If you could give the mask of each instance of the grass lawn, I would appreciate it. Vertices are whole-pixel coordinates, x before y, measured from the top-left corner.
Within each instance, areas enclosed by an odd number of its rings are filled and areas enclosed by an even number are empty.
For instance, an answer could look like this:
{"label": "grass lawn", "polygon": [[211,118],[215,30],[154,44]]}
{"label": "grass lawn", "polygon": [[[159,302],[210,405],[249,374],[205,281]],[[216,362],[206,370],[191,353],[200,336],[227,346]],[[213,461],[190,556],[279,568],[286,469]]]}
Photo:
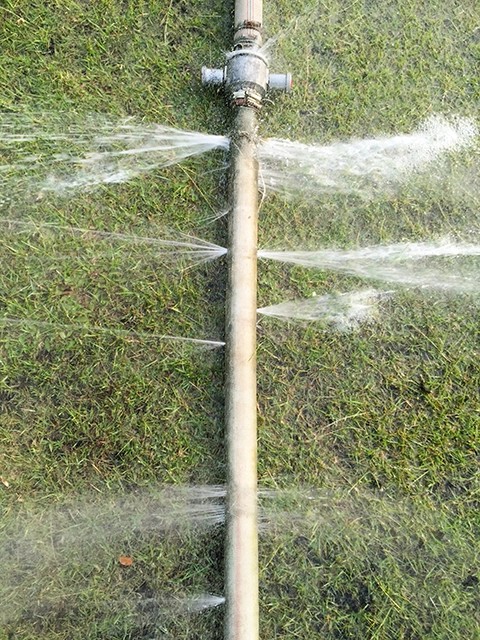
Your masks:
{"label": "grass lawn", "polygon": [[[225,480],[222,349],[161,340],[158,333],[222,341],[226,275],[224,259],[194,266],[161,257],[152,245],[99,241],[94,236],[56,233],[45,223],[149,237],[186,233],[225,246],[226,218],[211,219],[225,208],[225,154],[217,151],[114,185],[64,196],[49,194],[41,198],[1,140],[1,218],[29,223],[23,226],[1,223],[0,316],[16,320],[0,324],[0,640],[222,639],[222,607],[201,611],[199,594],[223,594],[223,531],[196,492],[185,492],[181,486],[221,486]],[[349,333],[259,318],[259,483],[272,490],[261,499],[266,521],[261,541],[261,638],[457,640],[480,637],[479,502],[479,298],[403,290],[384,303],[379,321]],[[0,9],[0,113],[23,113],[40,127],[46,118],[61,130],[106,117],[228,135],[231,117],[222,97],[200,85],[200,67],[219,65],[231,44],[231,6],[217,0],[61,1],[5,0]],[[278,36],[272,55],[273,70],[293,72],[294,92],[266,104],[261,116],[261,136],[315,142],[411,131],[428,116],[439,113],[477,118],[480,95],[480,8],[475,0],[381,0],[377,3],[328,1],[310,3],[264,2],[266,32]],[[269,193],[261,207],[259,241],[261,248],[348,247],[455,236],[478,243],[478,149],[450,160],[448,178],[406,185],[393,194],[364,201],[349,195],[310,196],[293,202]],[[259,265],[259,306],[366,285],[360,279],[261,261]],[[24,147],[46,169],[52,149],[35,139]],[[186,517],[200,505],[200,515],[190,527]],[[208,494],[214,508],[222,498]]]}

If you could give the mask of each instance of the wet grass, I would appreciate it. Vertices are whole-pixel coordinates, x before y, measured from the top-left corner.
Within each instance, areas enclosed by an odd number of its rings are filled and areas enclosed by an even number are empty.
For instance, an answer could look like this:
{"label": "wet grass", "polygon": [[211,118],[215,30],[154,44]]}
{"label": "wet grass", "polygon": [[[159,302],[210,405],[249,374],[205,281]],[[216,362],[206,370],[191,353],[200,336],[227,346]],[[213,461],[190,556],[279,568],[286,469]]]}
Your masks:
{"label": "wet grass", "polygon": [[[222,592],[222,530],[160,534],[136,530],[60,544],[42,516],[56,507],[75,515],[78,504],[107,500],[119,493],[134,501],[140,488],[169,484],[214,484],[224,482],[222,353],[145,337],[146,332],[222,340],[225,264],[221,261],[194,267],[161,259],[151,248],[106,246],[80,238],[2,231],[0,289],[1,315],[45,324],[3,324],[0,328],[0,452],[1,550],[5,554],[0,639],[222,638],[222,609],[194,615],[172,605],[166,615],[163,597]],[[405,291],[386,302],[379,322],[353,333],[335,334],[314,325],[300,326],[263,318],[259,322],[259,480],[269,487],[313,487],[326,493],[321,501],[273,499],[273,512],[293,514],[261,539],[261,637],[378,639],[475,638],[479,634],[478,513],[478,388],[478,299]],[[306,9],[303,2],[264,3],[268,31],[280,35],[271,66],[294,71],[295,91],[266,106],[261,116],[261,134],[313,142],[409,131],[431,113],[456,113],[475,118],[478,107],[479,11],[476,3],[397,1],[342,3],[331,0]],[[200,87],[200,65],[218,65],[230,44],[230,15],[223,3],[212,0],[201,7],[192,2],[3,3],[1,14],[0,108],[4,111],[102,113],[219,134],[228,132],[230,118],[221,97]],[[474,158],[451,166],[451,181],[407,185],[394,194],[364,202],[349,196],[328,196],[292,203],[271,195],[261,205],[260,240],[261,247],[348,246],[427,239],[449,232],[474,239],[479,211]],[[225,245],[225,220],[208,221],[225,206],[224,157],[218,152],[118,185],[68,198],[44,198],[18,191],[3,205],[2,216],[144,235],[185,232]],[[359,279],[260,262],[259,305],[358,287]],[[26,529],[41,553],[20,554]],[[130,568],[118,563],[122,553],[135,559]],[[111,334],[94,332],[99,326],[113,329]]]}

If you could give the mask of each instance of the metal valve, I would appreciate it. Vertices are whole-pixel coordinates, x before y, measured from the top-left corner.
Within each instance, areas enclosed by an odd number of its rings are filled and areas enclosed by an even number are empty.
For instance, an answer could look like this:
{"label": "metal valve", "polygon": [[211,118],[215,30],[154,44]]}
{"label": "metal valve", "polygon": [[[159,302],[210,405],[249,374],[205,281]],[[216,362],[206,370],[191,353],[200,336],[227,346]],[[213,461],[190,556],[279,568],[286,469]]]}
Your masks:
{"label": "metal valve", "polygon": [[226,64],[223,69],[211,69],[206,67],[202,67],[202,84],[224,86],[233,104],[240,106],[260,108],[263,98],[268,90],[278,90],[290,93],[292,86],[292,78],[290,73],[282,74],[270,74],[268,70],[268,63],[264,55],[257,48],[249,47],[235,50],[227,55]]}

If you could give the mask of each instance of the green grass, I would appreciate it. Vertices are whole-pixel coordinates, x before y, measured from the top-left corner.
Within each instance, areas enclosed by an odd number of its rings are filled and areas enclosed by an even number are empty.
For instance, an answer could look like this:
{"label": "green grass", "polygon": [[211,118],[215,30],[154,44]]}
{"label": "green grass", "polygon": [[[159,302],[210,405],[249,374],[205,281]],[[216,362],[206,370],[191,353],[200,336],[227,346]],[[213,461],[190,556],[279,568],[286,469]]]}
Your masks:
{"label": "green grass", "polygon": [[[4,577],[0,583],[0,639],[15,640],[222,638],[222,610],[187,616],[181,606],[163,605],[165,597],[222,592],[223,529],[154,531],[137,524],[117,526],[132,500],[145,516],[158,488],[166,484],[222,484],[226,478],[223,438],[223,353],[143,337],[145,332],[222,339],[226,274],[223,260],[191,268],[162,260],[150,249],[49,234],[40,228],[20,234],[2,230],[0,288],[1,316],[33,319],[45,325],[3,324],[0,328],[0,547]],[[272,520],[261,540],[261,636],[265,638],[414,640],[475,638],[480,635],[478,554],[479,446],[478,299],[404,292],[386,302],[379,322],[347,335],[263,318],[259,322],[259,482],[279,490],[266,506]],[[284,1],[264,4],[268,33],[279,36],[271,67],[294,72],[294,92],[266,105],[261,116],[261,135],[320,142],[412,130],[432,112],[476,117],[479,103],[480,15],[476,2],[383,0],[379,3],[326,1],[316,6]],[[229,133],[230,116],[222,97],[200,86],[201,65],[217,66],[230,46],[231,13],[223,2],[32,2],[8,0],[0,10],[0,108],[2,112],[73,113],[80,123],[87,114],[99,113],[221,134]],[[347,196],[320,197],[292,203],[271,195],[262,204],[259,235],[261,247],[350,246],[430,238],[448,233],[474,239],[480,202],[475,189],[478,151],[450,165],[455,181],[408,184],[395,195],[366,202]],[[219,244],[226,243],[225,219],[212,223],[207,218],[225,206],[224,156],[218,152],[121,184],[68,198],[38,198],[17,182],[0,216],[161,237],[168,232],[187,232]],[[359,279],[260,262],[259,305],[359,286]],[[124,553],[134,558],[132,567],[121,567],[117,559]],[[315,489],[313,500],[303,486]]]}

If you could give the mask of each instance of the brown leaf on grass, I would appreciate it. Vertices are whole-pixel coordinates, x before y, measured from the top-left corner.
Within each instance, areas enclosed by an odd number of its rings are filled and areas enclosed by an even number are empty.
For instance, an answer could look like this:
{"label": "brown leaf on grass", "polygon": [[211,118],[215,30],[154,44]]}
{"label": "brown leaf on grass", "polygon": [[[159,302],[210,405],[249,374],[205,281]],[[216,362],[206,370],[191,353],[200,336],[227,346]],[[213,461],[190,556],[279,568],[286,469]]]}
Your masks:
{"label": "brown leaf on grass", "polygon": [[130,556],[124,555],[120,555],[118,559],[119,562],[121,566],[126,567],[132,566],[133,562],[133,558]]}

